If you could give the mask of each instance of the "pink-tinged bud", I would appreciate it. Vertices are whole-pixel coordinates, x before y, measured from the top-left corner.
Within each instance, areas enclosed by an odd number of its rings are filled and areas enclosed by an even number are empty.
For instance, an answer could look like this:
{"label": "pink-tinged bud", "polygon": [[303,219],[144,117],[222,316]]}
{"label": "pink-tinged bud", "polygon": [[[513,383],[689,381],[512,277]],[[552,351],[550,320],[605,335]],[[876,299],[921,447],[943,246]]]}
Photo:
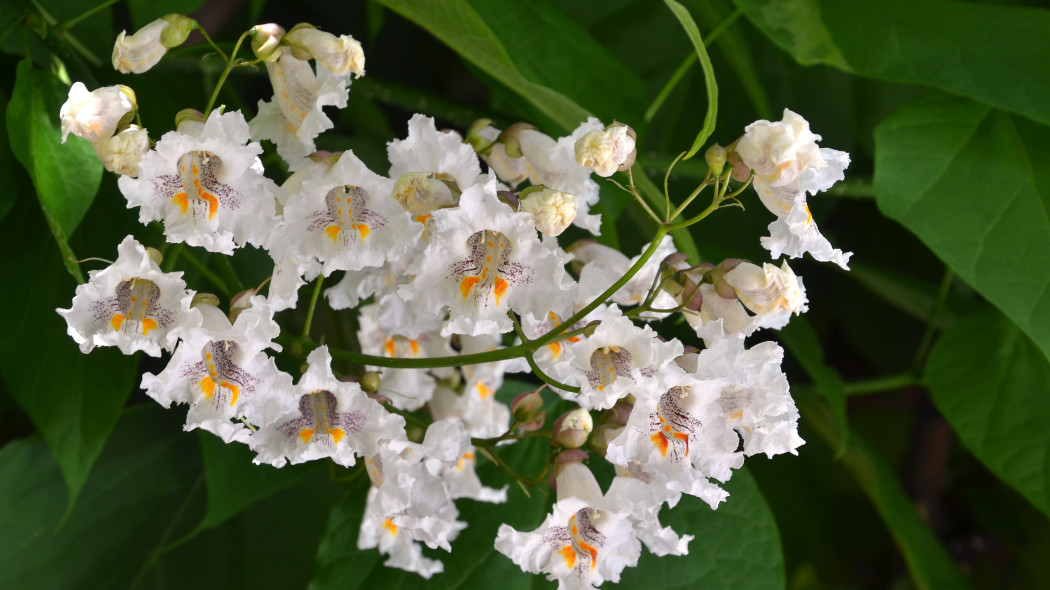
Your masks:
{"label": "pink-tinged bud", "polygon": [[514,427],[525,431],[533,431],[542,428],[546,420],[546,415],[543,409],[544,402],[542,396],[536,391],[522,392],[511,401],[510,408],[515,422]]}
{"label": "pink-tinged bud", "polygon": [[553,426],[553,433],[551,444],[568,449],[577,449],[585,444],[593,429],[593,420],[588,412],[580,407],[563,414],[556,419]]}
{"label": "pink-tinged bud", "polygon": [[633,400],[625,398],[618,401],[607,413],[607,423],[623,426],[626,425],[633,410],[634,404]]}
{"label": "pink-tinged bud", "polygon": [[731,175],[732,179],[738,182],[745,182],[750,178],[751,170],[742,160],[740,156],[737,152],[733,151],[728,154],[727,162],[734,168]]}

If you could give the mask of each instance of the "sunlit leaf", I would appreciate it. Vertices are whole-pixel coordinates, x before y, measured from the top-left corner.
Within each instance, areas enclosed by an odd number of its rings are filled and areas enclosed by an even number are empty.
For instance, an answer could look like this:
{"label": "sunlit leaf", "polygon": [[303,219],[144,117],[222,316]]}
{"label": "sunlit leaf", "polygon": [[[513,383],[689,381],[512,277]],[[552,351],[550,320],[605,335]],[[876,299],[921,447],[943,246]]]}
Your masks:
{"label": "sunlit leaf", "polygon": [[824,63],[858,75],[901,83],[923,84],[961,95],[1050,124],[1050,44],[1040,41],[1050,36],[1050,10],[945,0],[855,0],[848,2],[832,0],[733,0],[756,26],[803,65]]}
{"label": "sunlit leaf", "polygon": [[1050,275],[1043,270],[1050,267],[1050,180],[1048,128],[968,100],[936,94],[907,104],[877,127],[875,187],[880,209],[912,231],[962,278],[1015,321],[1046,353],[1050,355]]}

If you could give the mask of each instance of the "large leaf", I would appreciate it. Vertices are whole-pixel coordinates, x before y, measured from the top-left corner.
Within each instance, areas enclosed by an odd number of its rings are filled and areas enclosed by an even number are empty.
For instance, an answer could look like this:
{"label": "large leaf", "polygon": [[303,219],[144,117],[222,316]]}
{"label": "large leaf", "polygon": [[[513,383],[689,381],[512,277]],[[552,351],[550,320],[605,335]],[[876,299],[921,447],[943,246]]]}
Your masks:
{"label": "large leaf", "polygon": [[77,266],[67,259],[73,256],[67,240],[83,218],[98,191],[103,168],[89,143],[78,137],[70,136],[66,143],[62,145],[58,114],[68,92],[64,85],[48,72],[34,69],[28,58],[18,63],[16,80],[11,100],[6,110],[7,126],[12,151],[29,173],[34,182],[43,211],[71,274],[82,282],[83,278]]}
{"label": "large leaf", "polygon": [[880,210],[912,231],[959,275],[1018,324],[1045,352],[1050,355],[1050,275],[1044,271],[1050,266],[1050,166],[1050,144],[1045,127],[968,100],[935,94],[904,105],[877,128],[875,187]]}
{"label": "large leaf", "polygon": [[12,311],[5,323],[4,337],[0,339],[0,374],[15,400],[25,411],[51,448],[69,488],[69,505],[73,503],[103,445],[116,423],[121,408],[133,389],[137,365],[136,358],[123,356],[113,348],[98,349],[89,356],[82,354],[72,339],[66,336],[66,323],[54,310],[59,307],[69,307],[75,284],[56,262],[57,250],[47,234],[31,200],[20,200],[10,215],[0,227],[0,251],[5,253],[0,269],[9,280],[9,288],[0,290],[0,308]]}
{"label": "large leaf", "polygon": [[858,75],[896,82],[928,85],[1025,115],[1043,123],[1050,123],[1050,43],[1043,42],[1050,34],[1050,10],[988,5],[948,0],[848,0],[734,0],[756,26],[803,65],[824,63]]}
{"label": "large leaf", "polygon": [[705,143],[714,131],[717,118],[718,96],[718,89],[712,65],[698,28],[689,11],[682,5],[674,0],[664,0],[667,6],[679,21],[690,40],[697,54],[704,76],[707,101],[707,107],[703,125],[692,145],[683,159],[691,158]]}
{"label": "large leaf", "polygon": [[193,483],[198,467],[190,458],[195,451],[192,438],[181,433],[176,414],[148,406],[132,411],[122,420],[83,493],[83,498],[73,514],[58,528],[65,505],[65,491],[61,475],[41,438],[34,436],[9,443],[0,452],[0,588],[126,588],[173,523]]}
{"label": "large leaf", "polygon": [[204,467],[205,480],[208,492],[208,505],[206,514],[195,532],[211,528],[225,521],[256,502],[266,498],[296,483],[312,466],[295,466],[278,469],[268,465],[256,465],[251,461],[255,454],[244,444],[225,444],[218,438],[206,432],[199,431]]}
{"label": "large leaf", "polygon": [[[427,30],[467,60],[521,96],[565,130],[573,129],[590,114],[588,110],[564,94],[528,77],[510,54],[504,40],[508,37],[541,33],[516,25],[509,30],[495,30],[467,0],[380,0],[381,3]],[[561,32],[547,32],[552,36],[543,38],[543,43],[559,43]],[[508,8],[501,3],[499,7]]]}
{"label": "large leaf", "polygon": [[781,588],[785,586],[784,566],[779,533],[771,512],[749,471],[738,470],[725,487],[730,497],[715,510],[694,497],[685,497],[674,509],[662,511],[663,522],[680,532],[696,535],[689,545],[689,555],[682,557],[657,557],[644,550],[637,568],[625,569],[621,581],[621,588],[647,588],[728,590]]}
{"label": "large leaf", "polygon": [[926,377],[934,402],[959,435],[962,442],[992,471],[1015,488],[1045,514],[1050,515],[1050,411],[1050,363],[1028,337],[997,311],[988,310],[964,318],[942,335],[930,353]]}

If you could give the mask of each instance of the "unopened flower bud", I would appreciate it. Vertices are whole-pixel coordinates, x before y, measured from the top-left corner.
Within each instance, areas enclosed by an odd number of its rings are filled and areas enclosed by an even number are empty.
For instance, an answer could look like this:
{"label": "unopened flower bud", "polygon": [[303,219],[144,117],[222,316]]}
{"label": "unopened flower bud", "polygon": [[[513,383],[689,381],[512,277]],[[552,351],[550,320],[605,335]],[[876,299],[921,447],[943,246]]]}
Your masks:
{"label": "unopened flower bud", "polygon": [[634,398],[630,396],[620,400],[607,412],[606,419],[608,423],[623,426],[625,426],[633,410],[634,404]]}
{"label": "unopened flower bud", "polygon": [[367,371],[360,376],[359,384],[363,391],[370,394],[378,391],[381,385],[381,375],[377,372],[371,371]]}
{"label": "unopened flower bud", "polygon": [[352,74],[356,77],[364,76],[365,58],[361,44],[352,37],[347,35],[337,37],[331,34],[320,30],[310,25],[301,24],[296,26],[284,36],[283,42],[292,47],[294,51],[298,49],[306,52],[307,56],[336,75],[341,76]]}
{"label": "unopened flower bud", "polygon": [[197,22],[193,19],[180,14],[172,13],[161,18],[169,24],[162,29],[160,40],[162,45],[168,49],[180,46],[185,42],[189,35],[197,26]]}
{"label": "unopened flower bud", "polygon": [[403,208],[416,217],[425,217],[442,208],[453,207],[459,203],[460,191],[455,182],[442,179],[437,173],[405,173],[396,182],[393,189],[393,197]]}
{"label": "unopened flower bud", "polygon": [[[168,49],[181,44],[196,25],[195,21],[184,16],[176,14],[170,14],[148,24],[132,35],[127,35],[125,30],[118,35],[112,54],[112,66],[122,73],[142,73],[148,71],[162,59]],[[173,27],[172,32],[165,34],[168,27]]]}
{"label": "unopened flower bud", "polygon": [[204,123],[206,119],[205,115],[196,109],[188,108],[179,111],[175,117],[176,130],[181,134],[193,136],[198,136],[203,130]]}
{"label": "unopened flower bud", "polygon": [[799,314],[804,303],[804,296],[797,277],[785,261],[780,268],[766,262],[762,267],[746,262],[741,262],[723,276],[724,283],[728,285],[734,290],[737,299],[753,312],[759,315],[765,315],[787,310]]}
{"label": "unopened flower bud", "polygon": [[716,266],[705,273],[703,277],[703,282],[711,284],[719,296],[725,299],[736,299],[737,294],[734,288],[724,281],[724,276],[739,265],[746,262],[742,259],[730,258],[721,262]]}
{"label": "unopened flower bud", "polygon": [[66,141],[68,134],[72,133],[93,143],[112,137],[123,118],[129,113],[133,113],[135,106],[131,99],[135,93],[126,94],[119,85],[99,88],[89,92],[83,83],[75,82],[70,88],[67,100],[60,109],[62,141]]}
{"label": "unopened flower bud", "polygon": [[528,123],[519,122],[511,125],[498,136],[498,141],[503,144],[506,155],[510,158],[521,158],[523,155],[521,150],[520,137],[520,133],[525,130],[534,130],[538,128]]}
{"label": "unopened flower bud", "polygon": [[511,412],[514,418],[514,427],[524,431],[532,431],[537,430],[543,426],[546,420],[546,415],[543,409],[543,400],[538,391],[530,391],[519,394],[511,401],[510,406]]}
{"label": "unopened flower bud", "polygon": [[740,156],[737,152],[733,151],[728,154],[728,162],[733,168],[731,175],[732,179],[738,182],[745,182],[750,178],[751,170],[742,160]]}
{"label": "unopened flower bud", "polygon": [[147,130],[134,125],[132,125],[109,138],[94,143],[93,147],[98,158],[109,171],[131,177],[137,177],[139,164],[143,155],[149,151],[149,139]]}
{"label": "unopened flower bud", "polygon": [[724,148],[717,144],[713,145],[705,151],[705,158],[711,172],[717,176],[722,174],[727,158],[727,152]]}
{"label": "unopened flower bud", "polygon": [[584,445],[593,429],[593,421],[589,412],[581,408],[577,408],[563,414],[556,419],[553,425],[553,435],[550,444],[569,449],[575,449]]}
{"label": "unopened flower bud", "polygon": [[625,170],[633,165],[636,155],[636,134],[628,125],[615,122],[602,130],[597,130],[589,132],[576,141],[574,148],[577,162],[581,165],[592,169],[598,176],[608,177],[618,170]]}
{"label": "unopened flower bud", "polygon": [[274,23],[268,23],[257,25],[249,31],[251,39],[251,47],[255,56],[267,63],[271,63],[279,59],[282,54],[280,42],[285,33],[285,29]]}
{"label": "unopened flower bud", "polygon": [[465,142],[471,145],[477,154],[487,151],[494,143],[494,139],[485,138],[484,130],[492,124],[492,119],[482,118],[474,121],[468,128],[466,133]]}
{"label": "unopened flower bud", "polygon": [[542,233],[549,236],[558,236],[575,220],[578,208],[578,200],[576,196],[570,193],[560,192],[542,185],[527,187],[520,195],[520,210],[530,213],[537,229]]}
{"label": "unopened flower bud", "polygon": [[219,306],[220,300],[216,295],[209,293],[195,293],[191,302],[191,307],[196,307],[204,305],[215,307]]}

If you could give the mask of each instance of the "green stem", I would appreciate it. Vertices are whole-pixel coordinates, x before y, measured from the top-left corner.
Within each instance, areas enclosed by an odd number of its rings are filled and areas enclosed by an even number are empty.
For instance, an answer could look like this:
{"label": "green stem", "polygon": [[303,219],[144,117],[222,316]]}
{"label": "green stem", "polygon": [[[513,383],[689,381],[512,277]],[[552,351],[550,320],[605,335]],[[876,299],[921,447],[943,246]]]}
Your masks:
{"label": "green stem", "polygon": [[[479,364],[519,358],[529,350],[524,344],[491,351],[455,356],[416,358],[401,358],[370,355],[336,348],[329,348],[333,359],[366,365],[395,368],[425,369]],[[277,337],[277,341],[293,356],[304,358],[320,345],[306,338],[297,339],[283,334]]]}
{"label": "green stem", "polygon": [[[78,39],[68,32],[63,30],[59,29],[57,35],[65,40],[70,47],[93,66],[97,67],[102,65],[101,60],[82,44]],[[55,18],[42,7],[37,0],[31,0],[34,6],[49,26],[55,28],[58,24]]]}
{"label": "green stem", "polygon": [[894,375],[845,383],[843,387],[843,393],[848,396],[891,391],[920,384],[920,380],[911,372]]}
{"label": "green stem", "polygon": [[944,311],[954,276],[954,272],[947,265],[933,305],[929,320],[913,361],[913,367],[918,370],[927,354],[933,338],[936,332],[940,317]]}
{"label": "green stem", "polygon": [[632,278],[636,275],[656,251],[670,228],[665,225],[661,225],[647,248],[638,259],[619,280],[571,317],[530,343],[538,346],[542,346],[554,341],[560,332],[580,321],[600,305],[609,299]]}
{"label": "green stem", "polygon": [[219,289],[222,294],[228,296],[232,293],[220,276],[210,269],[204,264],[191,252],[185,248],[181,255],[186,261],[206,279]]}
{"label": "green stem", "polygon": [[387,411],[401,416],[409,423],[424,429],[428,428],[430,424],[426,421],[410,413],[400,409],[393,405],[393,403],[388,401],[382,405]]}
{"label": "green stem", "polygon": [[104,1],[65,21],[57,25],[56,28],[60,30],[65,30],[71,27],[77,23],[110,6],[120,1],[121,0],[104,0]]}
{"label": "green stem", "polygon": [[720,201],[717,194],[711,204],[703,211],[694,217],[681,222],[669,224],[666,228],[672,230],[688,227],[704,219],[719,207]]}
{"label": "green stem", "polygon": [[307,309],[307,313],[301,337],[303,339],[308,339],[317,302],[322,289],[323,281],[323,275],[319,275],[316,280],[314,289]]}
{"label": "green stem", "polygon": [[[222,49],[213,41],[204,28],[198,24],[193,28],[200,32],[208,44],[211,45],[227,64],[231,63],[230,59]],[[236,53],[236,46],[233,53]]]}
{"label": "green stem", "polygon": [[635,187],[633,175],[633,167],[627,171],[629,182],[629,188],[625,189],[634,197],[652,219],[658,224],[662,223],[662,221],[640,195]]}
{"label": "green stem", "polygon": [[235,59],[241,45],[248,34],[247,30],[240,36],[233,49],[229,57],[226,61],[226,64],[203,112],[207,116],[209,115],[221,89],[229,74],[236,65]]}
{"label": "green stem", "polygon": [[[580,387],[565,384],[551,377],[542,371],[534,360],[532,351],[528,350],[524,356],[527,362],[535,375],[552,387],[573,393],[580,393]],[[518,319],[514,316],[513,312],[507,312],[511,318],[515,332],[525,345],[529,342],[521,328]]]}

